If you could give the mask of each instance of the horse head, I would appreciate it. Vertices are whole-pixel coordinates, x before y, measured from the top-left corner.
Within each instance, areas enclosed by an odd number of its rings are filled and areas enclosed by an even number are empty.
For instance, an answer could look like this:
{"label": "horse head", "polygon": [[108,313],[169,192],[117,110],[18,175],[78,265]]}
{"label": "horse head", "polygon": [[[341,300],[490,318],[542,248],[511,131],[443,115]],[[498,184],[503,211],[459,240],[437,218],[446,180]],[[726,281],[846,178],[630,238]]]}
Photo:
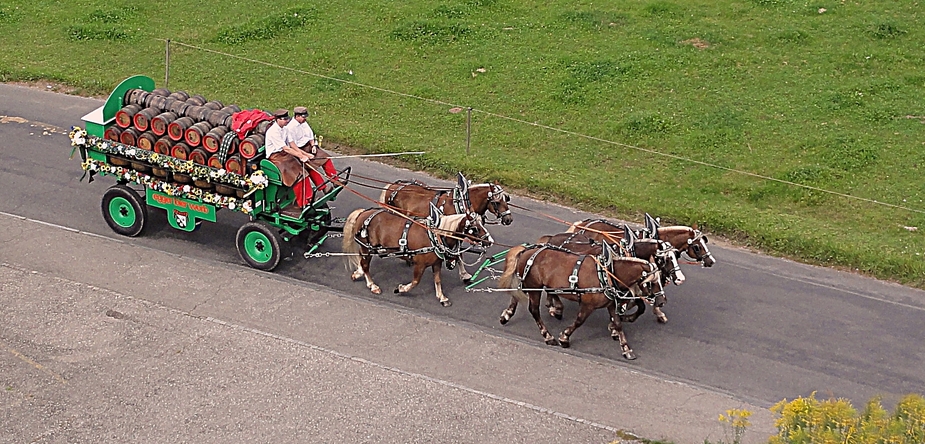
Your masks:
{"label": "horse head", "polygon": [[708,239],[701,231],[691,228],[690,229],[690,234],[686,242],[686,247],[682,248],[681,251],[685,252],[687,255],[698,262],[702,263],[702,267],[712,267],[716,262],[709,250],[707,246]]}
{"label": "horse head", "polygon": [[639,258],[621,257],[614,260],[610,269],[613,274],[623,285],[627,287],[634,296],[644,298],[657,307],[661,307],[667,302],[662,284],[661,272],[656,264]]}
{"label": "horse head", "polygon": [[659,241],[659,248],[655,255],[656,261],[665,278],[670,278],[673,285],[680,285],[684,283],[685,277],[680,268],[679,263],[677,258],[678,250],[673,247],[669,242]]}
{"label": "horse head", "polygon": [[493,238],[484,226],[481,217],[473,212],[468,212],[462,217],[454,230],[458,234],[467,242],[473,245],[479,246],[487,249],[493,245]]}
{"label": "horse head", "polygon": [[[499,222],[503,225],[510,225],[513,221],[513,217],[508,204],[510,200],[510,196],[505,192],[501,186],[496,183],[485,183],[468,187],[468,192],[471,203],[470,209],[480,215],[485,223],[491,224],[495,224]],[[486,212],[490,212],[495,216],[495,220],[486,220],[485,217]]]}

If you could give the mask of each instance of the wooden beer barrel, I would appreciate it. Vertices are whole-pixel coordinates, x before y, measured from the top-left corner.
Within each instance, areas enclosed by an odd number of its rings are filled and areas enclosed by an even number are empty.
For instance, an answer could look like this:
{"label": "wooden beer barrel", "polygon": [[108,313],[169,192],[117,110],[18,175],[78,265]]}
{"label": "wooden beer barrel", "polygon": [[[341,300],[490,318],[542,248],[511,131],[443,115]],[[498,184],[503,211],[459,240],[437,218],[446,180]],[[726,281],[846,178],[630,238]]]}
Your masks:
{"label": "wooden beer barrel", "polygon": [[229,157],[225,163],[225,170],[229,172],[235,173],[241,175],[245,175],[245,165],[240,155],[236,154]]}
{"label": "wooden beer barrel", "polygon": [[150,124],[150,129],[154,134],[158,136],[164,136],[167,132],[168,125],[172,122],[177,119],[177,114],[168,111],[160,114],[151,119]]}
{"label": "wooden beer barrel", "polygon": [[159,112],[165,110],[167,102],[169,98],[162,96],[150,95],[144,104],[149,108],[153,108],[159,111]]}
{"label": "wooden beer barrel", "polygon": [[259,148],[264,145],[264,136],[260,134],[252,134],[239,143],[238,151],[243,158],[248,159],[252,159],[258,154]]}
{"label": "wooden beer barrel", "polygon": [[171,91],[165,88],[156,88],[151,91],[151,94],[157,95],[164,96],[166,97],[171,95]]}
{"label": "wooden beer barrel", "polygon": [[184,139],[190,147],[196,147],[200,145],[202,141],[202,137],[213,127],[207,122],[199,122],[189,127],[185,132]]}
{"label": "wooden beer barrel", "polygon": [[188,156],[188,160],[192,160],[195,163],[201,165],[207,165],[209,154],[201,147],[199,147],[194,149],[190,152]]}
{"label": "wooden beer barrel", "polygon": [[229,129],[225,126],[216,126],[209,130],[203,137],[201,143],[204,149],[210,153],[215,153],[219,150],[222,139]]}
{"label": "wooden beer barrel", "polygon": [[104,139],[116,142],[120,142],[120,135],[122,131],[122,128],[115,126],[111,126],[106,128],[104,132]]}
{"label": "wooden beer barrel", "polygon": [[189,94],[185,91],[176,91],[176,92],[169,94],[168,97],[173,98],[180,101],[184,101],[184,102],[189,99]]}
{"label": "wooden beer barrel", "polygon": [[229,114],[233,114],[241,111],[241,109],[238,105],[234,104],[232,104],[226,106],[219,111],[221,111]]}
{"label": "wooden beer barrel", "polygon": [[156,108],[146,108],[136,113],[133,117],[133,123],[135,128],[142,132],[149,130],[150,121],[155,117],[161,113],[160,109]]}
{"label": "wooden beer barrel", "polygon": [[187,98],[186,101],[192,105],[196,106],[200,106],[204,105],[207,101],[205,97],[201,95],[197,94]]}
{"label": "wooden beer barrel", "polygon": [[207,161],[207,165],[213,168],[218,169],[224,169],[224,165],[222,163],[219,155],[218,154],[214,154],[209,157]]}
{"label": "wooden beer barrel", "polygon": [[166,155],[170,155],[172,147],[174,143],[170,138],[170,137],[165,135],[156,140],[153,146],[153,151],[159,154]]}
{"label": "wooden beer barrel", "polygon": [[186,143],[182,142],[176,142],[171,148],[170,156],[183,160],[188,160],[189,154],[192,150]]}
{"label": "wooden beer barrel", "polygon": [[138,148],[153,151],[154,145],[158,138],[156,135],[149,131],[145,131],[139,135],[136,139],[137,144]]}
{"label": "wooden beer barrel", "polygon": [[231,115],[222,111],[217,111],[213,110],[210,114],[205,120],[214,126],[221,126],[225,124],[226,119],[230,118]]}
{"label": "wooden beer barrel", "polygon": [[167,110],[176,114],[178,117],[185,116],[186,110],[192,106],[184,101],[175,100],[169,104]]}
{"label": "wooden beer barrel", "polygon": [[269,120],[265,120],[258,123],[253,132],[260,135],[265,135],[266,132],[270,125],[274,124],[274,122]]}
{"label": "wooden beer barrel", "polygon": [[143,105],[147,97],[150,93],[141,89],[129,89],[123,97],[123,105],[135,104],[139,105]]}
{"label": "wooden beer barrel", "polygon": [[170,138],[175,141],[179,141],[183,140],[187,129],[196,122],[190,117],[181,117],[168,124],[167,133]]}
{"label": "wooden beer barrel", "polygon": [[225,107],[224,106],[221,101],[214,100],[212,101],[206,102],[206,103],[201,106],[214,110],[220,110]]}
{"label": "wooden beer barrel", "polygon": [[132,117],[143,108],[139,105],[131,104],[123,107],[123,108],[116,112],[115,120],[117,125],[123,129],[131,127],[133,123]]}
{"label": "wooden beer barrel", "polygon": [[121,132],[119,141],[123,144],[133,146],[137,146],[137,137],[142,133],[133,127],[128,127],[130,128],[126,128]]}

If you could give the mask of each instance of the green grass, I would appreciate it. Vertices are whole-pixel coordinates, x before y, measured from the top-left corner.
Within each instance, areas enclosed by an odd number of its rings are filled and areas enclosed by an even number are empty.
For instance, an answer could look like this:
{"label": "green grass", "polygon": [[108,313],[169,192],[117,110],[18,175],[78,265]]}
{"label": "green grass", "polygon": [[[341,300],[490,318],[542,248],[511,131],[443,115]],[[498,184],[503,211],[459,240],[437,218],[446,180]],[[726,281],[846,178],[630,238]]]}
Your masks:
{"label": "green grass", "polygon": [[[920,69],[925,52],[920,6],[905,0],[865,2],[774,0],[724,0],[591,2],[483,0],[376,2],[336,0],[323,6],[284,0],[267,10],[242,1],[156,3],[98,0],[51,2],[7,0],[0,7],[0,81],[47,79],[103,95],[125,77],[145,73],[163,85],[165,38],[234,56],[171,44],[169,86],[242,106],[269,109],[307,104],[312,110],[311,124],[327,140],[373,152],[427,150],[427,155],[405,160],[412,166],[447,176],[461,170],[475,180],[492,180],[542,197],[637,221],[645,211],[671,222],[698,226],[744,245],[811,263],[841,267],[925,288],[925,208],[921,175],[925,164],[925,76]],[[449,113],[451,106],[473,107],[471,154],[466,156],[466,113]]]}

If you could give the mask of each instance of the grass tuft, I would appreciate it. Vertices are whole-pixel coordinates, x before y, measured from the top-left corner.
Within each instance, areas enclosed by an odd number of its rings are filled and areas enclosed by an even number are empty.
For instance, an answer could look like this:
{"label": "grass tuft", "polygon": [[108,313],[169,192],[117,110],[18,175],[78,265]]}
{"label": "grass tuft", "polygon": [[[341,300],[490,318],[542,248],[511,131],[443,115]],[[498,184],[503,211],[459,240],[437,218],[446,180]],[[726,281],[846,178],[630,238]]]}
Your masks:
{"label": "grass tuft", "polygon": [[463,40],[473,32],[468,28],[458,24],[445,24],[432,21],[416,21],[404,24],[394,29],[390,34],[395,40],[427,44],[440,44],[451,43]]}
{"label": "grass tuft", "polygon": [[212,40],[216,42],[228,45],[241,45],[249,42],[270,40],[280,35],[303,28],[314,15],[314,10],[310,8],[292,8],[288,10],[246,23],[222,28]]}

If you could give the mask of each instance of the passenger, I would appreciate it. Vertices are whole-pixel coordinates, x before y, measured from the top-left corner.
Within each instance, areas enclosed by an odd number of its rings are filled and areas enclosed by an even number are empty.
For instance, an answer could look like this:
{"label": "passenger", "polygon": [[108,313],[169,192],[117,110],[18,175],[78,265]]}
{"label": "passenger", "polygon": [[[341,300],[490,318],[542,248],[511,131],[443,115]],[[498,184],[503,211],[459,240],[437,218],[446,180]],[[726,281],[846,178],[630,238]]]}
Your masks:
{"label": "passenger", "polygon": [[300,207],[308,206],[311,202],[313,195],[312,188],[305,179],[304,173],[307,168],[304,164],[310,161],[314,156],[299,149],[293,141],[286,127],[290,120],[288,110],[279,108],[273,115],[275,124],[270,125],[265,134],[265,152],[266,158],[279,168],[284,185],[293,187],[296,197],[296,204]]}
{"label": "passenger", "polygon": [[[306,107],[300,106],[294,108],[294,118],[286,125],[286,129],[297,147],[313,156],[313,159],[309,162],[314,168],[309,171],[309,176],[317,188],[324,183],[324,179],[318,171],[322,169],[329,178],[334,178],[337,173],[328,153],[320,148],[315,138],[314,132],[307,122],[308,111]],[[324,191],[330,191],[330,184]]]}

